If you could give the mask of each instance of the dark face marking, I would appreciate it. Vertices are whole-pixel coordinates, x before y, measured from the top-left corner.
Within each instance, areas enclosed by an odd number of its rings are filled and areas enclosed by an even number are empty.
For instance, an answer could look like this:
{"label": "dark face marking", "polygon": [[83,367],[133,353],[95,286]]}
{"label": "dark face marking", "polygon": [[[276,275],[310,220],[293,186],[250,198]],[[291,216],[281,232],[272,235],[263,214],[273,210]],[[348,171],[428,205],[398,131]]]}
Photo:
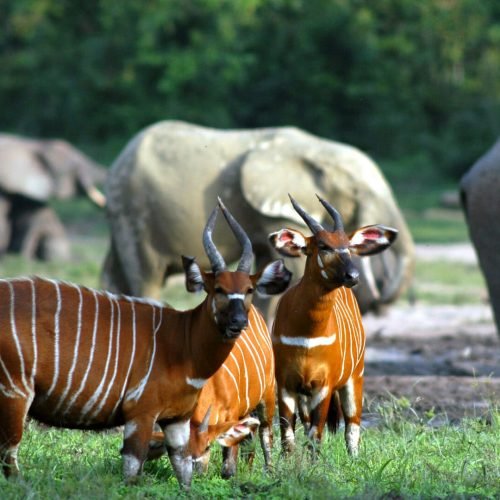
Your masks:
{"label": "dark face marking", "polygon": [[316,260],[319,272],[324,283],[331,289],[342,286],[351,287],[357,284],[359,280],[359,273],[352,261],[349,249],[349,240],[345,233],[321,231],[315,235],[314,241],[312,258]]}
{"label": "dark face marking", "polygon": [[252,301],[254,288],[251,279],[247,274],[239,272],[230,272],[226,271],[217,276],[214,286],[212,302],[212,310],[215,322],[224,338],[228,340],[235,340],[248,325],[248,315]]}

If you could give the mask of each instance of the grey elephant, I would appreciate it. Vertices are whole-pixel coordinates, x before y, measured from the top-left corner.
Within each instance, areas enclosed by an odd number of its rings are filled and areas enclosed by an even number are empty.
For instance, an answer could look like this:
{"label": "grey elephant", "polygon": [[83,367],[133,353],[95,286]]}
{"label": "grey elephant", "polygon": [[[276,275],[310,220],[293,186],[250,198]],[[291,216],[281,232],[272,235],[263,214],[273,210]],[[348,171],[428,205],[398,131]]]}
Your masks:
{"label": "grey elephant", "polygon": [[95,185],[104,182],[107,170],[65,141],[61,140],[38,140],[7,134],[0,134],[0,254],[6,251],[18,252],[29,258],[37,257],[49,260],[67,258],[69,254],[69,243],[63,226],[57,215],[47,203],[52,199],[65,199],[81,194],[85,195],[100,206],[104,206],[105,198]]}
{"label": "grey elephant", "polygon": [[471,239],[477,253],[480,267],[486,280],[490,299],[498,331],[500,333],[500,229],[499,221],[500,211],[500,139],[483,156],[479,158],[463,176],[460,183],[461,201]]}
{"label": "grey elephant", "polygon": [[[283,226],[304,229],[304,223],[289,204],[288,193],[292,193],[311,215],[321,221],[325,215],[317,209],[316,193],[332,202],[342,214],[348,229],[379,222],[392,226],[399,230],[398,240],[384,258],[374,257],[362,266],[362,285],[358,287],[357,294],[362,310],[366,311],[394,301],[410,282],[414,259],[413,241],[389,186],[377,166],[365,154],[351,146],[319,138],[296,128],[287,127],[246,130],[218,130],[176,121],[163,121],[146,128],[131,140],[111,166],[105,188],[111,239],[101,276],[101,285],[113,291],[158,298],[166,277],[181,271],[180,255],[203,255],[199,234],[214,202],[219,194],[251,237],[258,267],[274,253],[267,241],[267,234]],[[216,236],[226,262],[237,259],[232,242],[223,232]],[[298,278],[303,272],[291,258],[288,264]]]}

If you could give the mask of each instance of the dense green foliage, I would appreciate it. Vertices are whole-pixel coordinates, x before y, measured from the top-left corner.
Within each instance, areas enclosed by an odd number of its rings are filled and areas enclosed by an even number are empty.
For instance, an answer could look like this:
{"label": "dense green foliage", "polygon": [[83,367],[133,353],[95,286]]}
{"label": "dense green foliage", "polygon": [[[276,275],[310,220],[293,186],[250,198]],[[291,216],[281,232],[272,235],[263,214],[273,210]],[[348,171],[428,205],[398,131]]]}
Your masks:
{"label": "dense green foliage", "polygon": [[112,143],[122,145],[142,127],[160,119],[182,119],[216,127],[246,127],[293,124],[318,134],[356,144],[379,159],[405,159],[406,169],[428,169],[454,179],[493,142],[500,130],[500,3],[496,0],[286,0],[139,0],[69,2],[55,0],[3,0],[0,4],[0,129],[38,136],[61,136],[78,144]]}

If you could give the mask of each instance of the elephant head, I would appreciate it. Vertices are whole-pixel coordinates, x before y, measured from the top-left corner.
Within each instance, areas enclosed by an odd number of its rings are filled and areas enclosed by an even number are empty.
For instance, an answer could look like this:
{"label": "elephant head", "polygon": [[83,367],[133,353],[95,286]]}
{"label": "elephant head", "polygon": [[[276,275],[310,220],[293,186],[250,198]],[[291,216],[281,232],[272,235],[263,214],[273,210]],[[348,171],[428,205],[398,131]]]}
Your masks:
{"label": "elephant head", "polygon": [[45,204],[50,198],[65,199],[80,194],[86,194],[93,202],[102,207],[105,203],[104,195],[97,189],[96,184],[103,183],[106,176],[106,170],[80,151],[65,141],[61,140],[34,140],[4,134],[0,136],[0,190],[8,194],[21,196]]}
{"label": "elephant head", "polygon": [[[399,231],[399,238],[391,248],[383,254],[367,258],[360,263],[362,284],[355,290],[362,311],[375,310],[382,305],[393,301],[409,285],[414,258],[413,241],[389,186],[376,165],[362,152],[350,146],[320,138],[295,128],[286,127],[245,130],[217,130],[177,121],[164,121],[150,126],[138,133],[123,150],[112,165],[106,185],[108,219],[111,231],[110,247],[103,266],[102,286],[114,291],[157,298],[167,277],[179,271],[179,254],[201,255],[198,238],[214,200],[220,194],[234,209],[235,217],[244,223],[252,242],[257,266],[272,258],[274,251],[267,242],[267,235],[282,226],[307,231],[304,223],[290,205],[287,194],[291,192],[304,202],[304,207],[316,220],[323,221],[324,215],[313,201],[316,193],[332,202],[343,216],[347,232],[362,226],[383,222]],[[220,233],[217,238],[226,263],[235,259],[232,242]],[[301,277],[303,265],[290,260],[286,263],[294,272],[294,277]]]}
{"label": "elephant head", "polygon": [[[327,199],[335,200],[335,205],[342,214],[347,231],[382,221],[399,230],[399,239],[387,252],[364,259],[356,259],[364,286],[358,288],[356,292],[363,312],[391,302],[405,290],[411,281],[414,259],[414,247],[412,238],[389,185],[378,168],[371,159],[354,147],[321,139],[296,129],[283,129],[282,134],[261,142],[245,156],[241,171],[241,190],[247,202],[256,210],[271,220],[287,219],[299,229],[305,228],[304,222],[292,208],[288,200],[288,192],[296,192],[304,203],[304,207],[315,219],[327,223],[325,215],[314,202],[316,193]],[[266,183],[265,179],[271,177],[273,182]]]}

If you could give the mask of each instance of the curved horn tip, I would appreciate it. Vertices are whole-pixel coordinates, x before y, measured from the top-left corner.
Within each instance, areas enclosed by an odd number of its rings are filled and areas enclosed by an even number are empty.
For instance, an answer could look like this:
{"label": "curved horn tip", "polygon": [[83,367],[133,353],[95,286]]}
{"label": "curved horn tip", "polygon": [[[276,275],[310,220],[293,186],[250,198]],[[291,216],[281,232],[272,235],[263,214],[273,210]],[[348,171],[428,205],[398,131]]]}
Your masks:
{"label": "curved horn tip", "polygon": [[219,205],[221,209],[226,209],[226,207],[222,200],[220,196],[217,196],[217,200],[218,204]]}
{"label": "curved horn tip", "polygon": [[212,405],[210,404],[204,417],[203,418],[199,428],[200,433],[201,432],[207,432],[209,424],[211,411],[212,409]]}

